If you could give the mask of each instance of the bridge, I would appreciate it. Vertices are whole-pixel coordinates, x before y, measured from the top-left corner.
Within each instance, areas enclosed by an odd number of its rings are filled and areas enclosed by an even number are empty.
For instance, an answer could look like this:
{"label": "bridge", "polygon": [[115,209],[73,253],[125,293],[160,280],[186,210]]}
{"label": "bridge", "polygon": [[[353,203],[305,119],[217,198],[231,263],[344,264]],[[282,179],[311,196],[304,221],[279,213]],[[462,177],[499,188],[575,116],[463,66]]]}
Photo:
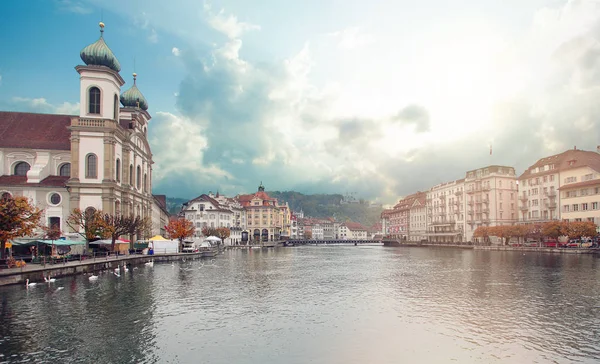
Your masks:
{"label": "bridge", "polygon": [[374,245],[382,245],[382,242],[377,240],[343,240],[335,239],[333,240],[288,240],[283,242],[283,246],[290,246],[313,245],[363,245],[367,244]]}

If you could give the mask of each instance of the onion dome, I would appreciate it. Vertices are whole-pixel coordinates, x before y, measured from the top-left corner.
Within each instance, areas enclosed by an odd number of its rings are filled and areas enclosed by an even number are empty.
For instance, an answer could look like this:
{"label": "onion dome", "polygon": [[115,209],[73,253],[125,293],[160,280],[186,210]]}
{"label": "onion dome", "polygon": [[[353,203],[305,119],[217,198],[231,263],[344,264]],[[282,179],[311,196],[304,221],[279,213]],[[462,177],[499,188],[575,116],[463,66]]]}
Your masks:
{"label": "onion dome", "polygon": [[121,104],[125,107],[131,107],[140,108],[143,110],[148,110],[148,104],[146,100],[138,88],[137,89],[136,82],[137,74],[133,72],[134,82],[132,87],[126,91],[120,96],[120,100]]}
{"label": "onion dome", "polygon": [[99,24],[100,28],[100,38],[96,42],[85,47],[80,53],[81,59],[88,65],[105,66],[117,72],[121,71],[121,67],[119,62],[103,39],[104,23],[100,22]]}

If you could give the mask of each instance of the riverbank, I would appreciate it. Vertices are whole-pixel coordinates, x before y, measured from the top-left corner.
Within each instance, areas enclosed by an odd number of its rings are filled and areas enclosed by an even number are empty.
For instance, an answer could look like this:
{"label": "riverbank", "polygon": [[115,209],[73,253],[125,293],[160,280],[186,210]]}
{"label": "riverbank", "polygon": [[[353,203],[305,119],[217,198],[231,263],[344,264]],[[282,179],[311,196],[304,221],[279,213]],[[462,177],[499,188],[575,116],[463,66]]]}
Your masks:
{"label": "riverbank", "polygon": [[131,255],[96,258],[92,258],[80,261],[73,261],[55,264],[27,264],[25,267],[4,269],[0,270],[0,286],[19,284],[24,284],[28,278],[31,282],[44,283],[44,277],[58,278],[80,274],[91,273],[107,270],[113,270],[119,266],[125,265],[132,267],[142,265],[149,261],[160,262],[164,262],[187,259],[200,259],[203,253],[174,253],[172,254],[148,255]]}
{"label": "riverbank", "polygon": [[422,243],[411,242],[401,243],[400,241],[383,241],[383,245],[387,247],[413,247],[446,248],[451,248],[468,249],[490,251],[511,251],[532,252],[558,254],[600,254],[600,249],[596,248],[558,248],[536,247],[520,247],[493,245],[489,246],[462,244],[448,244]]}

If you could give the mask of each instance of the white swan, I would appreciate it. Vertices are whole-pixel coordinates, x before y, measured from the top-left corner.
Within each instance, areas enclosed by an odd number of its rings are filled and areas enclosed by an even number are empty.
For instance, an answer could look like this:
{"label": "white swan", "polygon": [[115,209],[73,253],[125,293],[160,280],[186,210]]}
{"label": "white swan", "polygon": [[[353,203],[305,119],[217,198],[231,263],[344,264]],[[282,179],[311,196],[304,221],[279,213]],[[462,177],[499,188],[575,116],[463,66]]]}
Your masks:
{"label": "white swan", "polygon": [[26,287],[33,287],[37,285],[37,283],[33,282],[31,284],[29,279],[26,279]]}
{"label": "white swan", "polygon": [[124,271],[124,272],[128,272],[129,270],[125,264],[123,265]]}
{"label": "white swan", "polygon": [[57,291],[60,290],[64,289],[64,287],[60,286],[62,287],[58,287],[57,290]]}
{"label": "white swan", "polygon": [[145,264],[146,266],[153,267],[154,262],[153,260],[149,262],[146,262]]}
{"label": "white swan", "polygon": [[91,274],[93,275],[89,276],[89,279],[90,281],[94,281],[98,279],[99,277],[96,275]]}
{"label": "white swan", "polygon": [[121,276],[119,272],[115,270],[114,275],[117,277],[121,277]]}

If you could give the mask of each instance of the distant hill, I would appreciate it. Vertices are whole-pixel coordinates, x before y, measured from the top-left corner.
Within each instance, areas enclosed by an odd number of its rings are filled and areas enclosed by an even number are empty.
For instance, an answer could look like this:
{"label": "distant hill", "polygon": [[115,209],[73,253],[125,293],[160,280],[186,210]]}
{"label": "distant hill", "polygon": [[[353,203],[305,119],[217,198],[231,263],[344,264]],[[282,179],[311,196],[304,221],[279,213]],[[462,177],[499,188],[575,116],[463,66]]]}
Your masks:
{"label": "distant hill", "polygon": [[[307,195],[293,191],[268,191],[267,193],[280,201],[287,201],[290,207],[294,211],[298,211],[302,210],[306,216],[318,218],[335,217],[337,221],[343,222],[348,221],[358,222],[369,228],[380,221],[381,207],[377,207],[371,206],[366,203],[340,204],[343,197],[341,194],[319,194]],[[179,212],[183,203],[187,202],[189,199],[177,198],[167,198],[167,206],[170,213],[175,214]]]}

